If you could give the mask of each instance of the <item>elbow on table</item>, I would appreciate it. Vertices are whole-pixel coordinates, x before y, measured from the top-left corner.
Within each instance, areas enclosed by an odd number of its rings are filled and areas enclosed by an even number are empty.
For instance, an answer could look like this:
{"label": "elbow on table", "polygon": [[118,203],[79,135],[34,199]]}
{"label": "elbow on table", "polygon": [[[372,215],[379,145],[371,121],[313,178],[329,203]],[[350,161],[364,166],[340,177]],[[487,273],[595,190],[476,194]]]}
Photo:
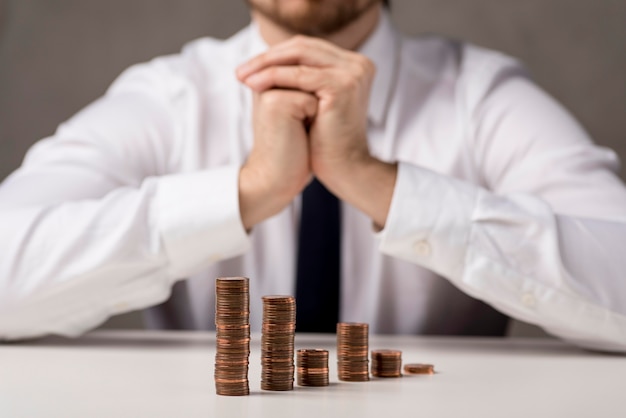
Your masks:
{"label": "elbow on table", "polygon": [[577,335],[573,335],[565,334],[561,331],[552,331],[546,328],[546,332],[550,333],[565,342],[589,351],[616,354],[626,354],[626,328],[620,330],[619,334],[615,334],[599,336],[597,334],[588,337]]}
{"label": "elbow on table", "polygon": [[25,339],[45,335],[45,333],[37,332],[29,332],[33,324],[29,324],[29,317],[34,316],[28,310],[28,306],[30,302],[28,296],[21,296],[5,282],[0,282],[0,341],[4,341]]}
{"label": "elbow on table", "polygon": [[49,312],[46,312],[40,304],[33,296],[33,292],[24,292],[24,289],[16,288],[17,287],[0,280],[0,341],[11,341],[32,339],[45,336],[49,334],[66,334],[53,329],[51,326],[53,320]]}

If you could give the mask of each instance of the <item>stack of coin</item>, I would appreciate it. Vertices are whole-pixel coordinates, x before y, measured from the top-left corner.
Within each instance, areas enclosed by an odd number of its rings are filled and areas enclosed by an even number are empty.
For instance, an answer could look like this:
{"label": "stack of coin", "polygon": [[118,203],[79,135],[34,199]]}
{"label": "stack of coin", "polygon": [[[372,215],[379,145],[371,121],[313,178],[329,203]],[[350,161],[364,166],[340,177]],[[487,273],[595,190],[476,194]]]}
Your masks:
{"label": "stack of coin", "polygon": [[219,395],[234,396],[249,395],[248,371],[250,348],[249,301],[249,279],[242,277],[231,277],[229,278],[217,278],[216,283],[216,313],[215,318],[217,334],[216,333],[217,345],[215,367],[215,376],[216,392]]}
{"label": "stack of coin", "polygon": [[296,315],[295,300],[294,296],[263,296],[263,317],[261,351],[262,373],[261,388],[265,390],[282,391],[293,390],[294,374],[294,353],[295,319]]}
{"label": "stack of coin", "polygon": [[372,361],[371,370],[372,375],[378,377],[401,377],[402,375],[401,371],[402,359],[402,352],[398,350],[391,350],[385,349],[383,350],[373,350],[371,353],[371,357]]}
{"label": "stack of coin", "polygon": [[329,354],[328,350],[318,349],[301,349],[297,351],[297,381],[299,386],[329,386],[328,360]]}
{"label": "stack of coin", "polygon": [[369,380],[368,353],[368,324],[362,323],[337,323],[338,378],[344,381],[360,382]]}

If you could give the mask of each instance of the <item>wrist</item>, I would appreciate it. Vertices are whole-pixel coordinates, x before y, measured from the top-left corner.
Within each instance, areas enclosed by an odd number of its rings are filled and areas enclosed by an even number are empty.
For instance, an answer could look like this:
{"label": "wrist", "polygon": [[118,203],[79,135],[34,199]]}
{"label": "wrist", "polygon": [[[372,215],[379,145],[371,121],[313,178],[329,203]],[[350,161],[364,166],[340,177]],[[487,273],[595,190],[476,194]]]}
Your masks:
{"label": "wrist", "polygon": [[268,184],[252,169],[248,166],[244,165],[239,172],[239,210],[241,217],[241,221],[246,230],[250,230],[257,224],[270,217],[280,210],[277,198],[270,193]]}
{"label": "wrist", "polygon": [[354,179],[351,175],[369,170],[378,160],[371,156],[367,147],[363,148],[359,147],[352,150],[344,150],[340,153],[334,154],[327,152],[317,154],[312,156],[312,170],[315,176],[328,187],[331,186],[337,189],[344,187],[349,187]]}
{"label": "wrist", "polygon": [[320,174],[316,173],[321,182],[340,199],[349,203],[368,215],[379,228],[384,228],[390,207],[397,176],[397,164],[384,162],[368,154],[367,156],[353,159]]}
{"label": "wrist", "polygon": [[314,172],[315,176],[329,188],[333,193],[342,195],[347,194],[356,187],[361,188],[361,183],[367,179],[372,171],[376,171],[377,167],[381,161],[373,157],[368,153],[366,154],[355,154],[337,161],[336,163],[329,163],[327,160],[323,165],[319,163]]}
{"label": "wrist", "polygon": [[286,206],[294,198],[288,191],[275,186],[256,170],[248,165],[245,165],[240,169],[238,187],[239,185],[239,198],[240,214],[242,222],[247,231],[253,228],[255,225],[276,214]]}

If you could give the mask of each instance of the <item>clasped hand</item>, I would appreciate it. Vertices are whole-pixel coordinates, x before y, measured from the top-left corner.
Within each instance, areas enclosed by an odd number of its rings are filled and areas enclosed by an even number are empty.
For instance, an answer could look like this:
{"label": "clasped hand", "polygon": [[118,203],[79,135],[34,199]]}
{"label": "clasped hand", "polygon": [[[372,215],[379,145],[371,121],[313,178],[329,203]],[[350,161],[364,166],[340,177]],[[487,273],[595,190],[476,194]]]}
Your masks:
{"label": "clasped hand", "polygon": [[341,197],[342,191],[348,187],[350,174],[370,164],[372,160],[367,145],[367,113],[370,90],[375,71],[374,64],[364,56],[338,47],[321,39],[296,36],[243,63],[237,70],[238,79],[254,91],[253,122],[254,144],[250,154],[240,173],[240,202],[244,226],[248,228],[280,211],[299,194],[314,174],[332,192]]}

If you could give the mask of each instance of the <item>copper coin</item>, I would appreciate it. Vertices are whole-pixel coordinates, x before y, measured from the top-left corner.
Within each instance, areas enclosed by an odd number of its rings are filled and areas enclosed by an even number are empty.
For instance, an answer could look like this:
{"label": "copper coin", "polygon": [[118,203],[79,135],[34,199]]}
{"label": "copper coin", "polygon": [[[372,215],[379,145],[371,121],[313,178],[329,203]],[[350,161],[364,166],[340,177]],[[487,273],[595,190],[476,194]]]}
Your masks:
{"label": "copper coin", "polygon": [[369,326],[365,323],[337,323],[337,344],[338,376],[340,380],[347,381],[369,381],[368,343],[369,337]]}
{"label": "copper coin", "polygon": [[261,378],[261,386],[262,390],[283,391],[293,389],[295,367],[294,362],[295,315],[296,309],[294,296],[269,295],[263,297],[263,315],[261,349],[261,363],[262,367]]}
{"label": "copper coin", "polygon": [[249,301],[249,279],[242,277],[230,277],[216,279],[216,312],[215,316],[216,330],[215,381],[217,395],[240,396],[249,394],[248,372],[250,348]]}
{"label": "copper coin", "polygon": [[379,377],[401,377],[402,375],[401,371],[402,361],[402,352],[398,350],[393,350],[385,349],[383,350],[373,350],[371,353],[371,357],[372,361],[371,368],[372,375]]}
{"label": "copper coin", "polygon": [[317,349],[301,349],[297,351],[297,382],[299,386],[329,386],[328,360],[329,354],[327,350]]}
{"label": "copper coin", "polygon": [[431,375],[435,373],[434,369],[434,365],[430,364],[406,364],[404,367],[404,372],[410,374],[422,374]]}

